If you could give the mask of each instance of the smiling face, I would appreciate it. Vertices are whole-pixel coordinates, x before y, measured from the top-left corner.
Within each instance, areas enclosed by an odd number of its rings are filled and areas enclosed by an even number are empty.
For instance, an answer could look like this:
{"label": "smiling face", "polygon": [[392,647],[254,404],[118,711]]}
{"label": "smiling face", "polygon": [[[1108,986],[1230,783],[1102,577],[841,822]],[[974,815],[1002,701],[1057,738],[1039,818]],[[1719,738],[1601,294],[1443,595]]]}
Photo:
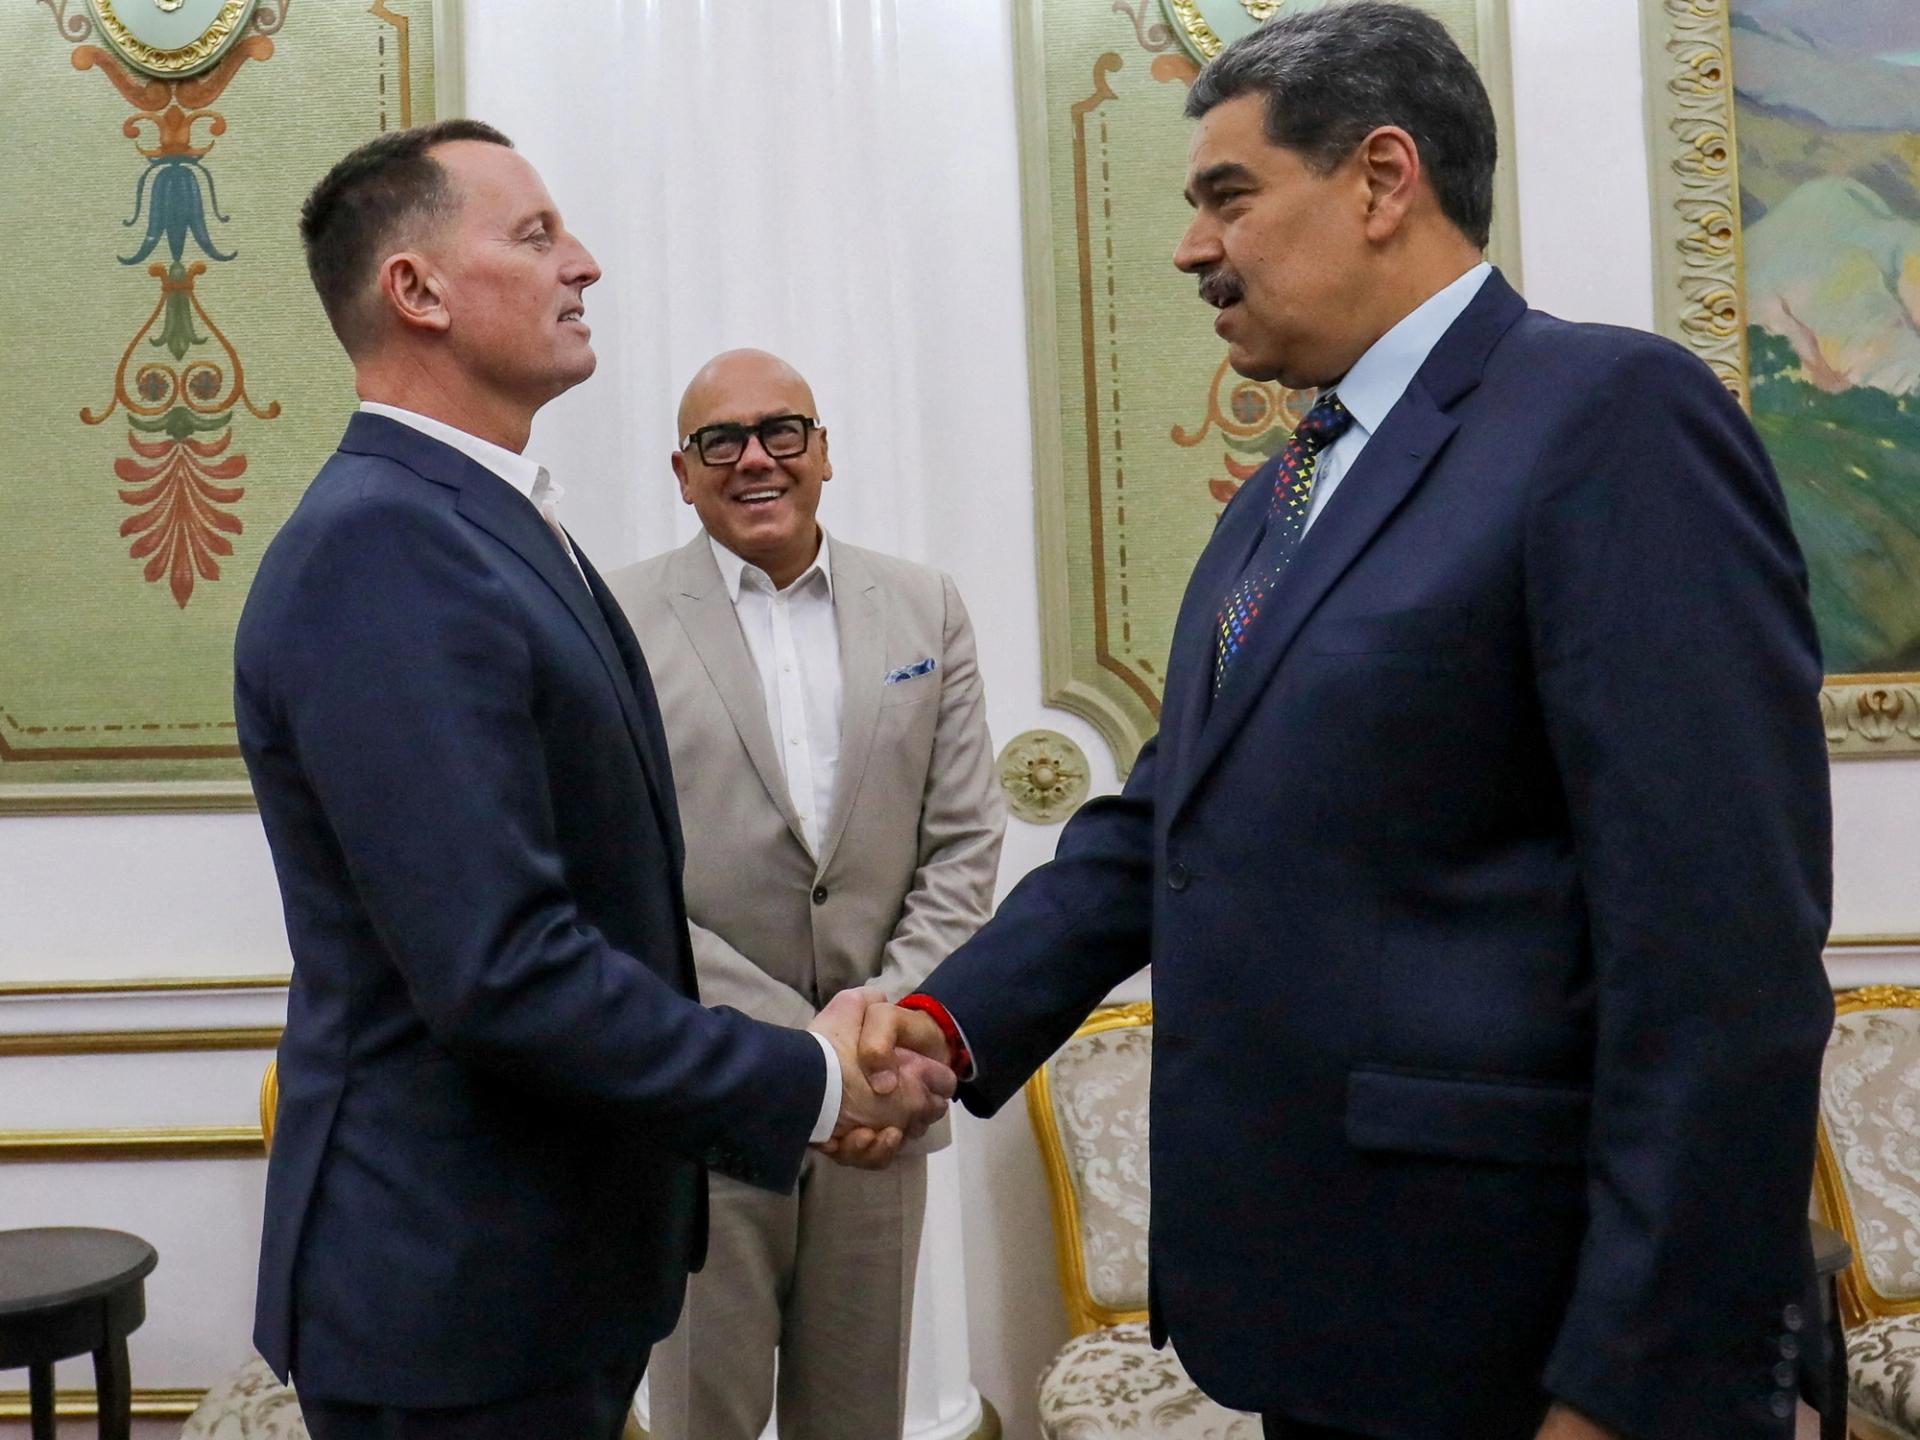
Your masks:
{"label": "smiling face", "polygon": [[1186,195],[1196,212],[1174,255],[1176,267],[1200,278],[1200,297],[1219,311],[1214,328],[1228,343],[1228,360],[1240,374],[1301,389],[1324,385],[1340,378],[1376,336],[1367,333],[1369,183],[1356,157],[1320,176],[1295,152],[1272,143],[1265,134],[1265,100],[1255,93],[1227,100],[1202,115],[1192,141]]}
{"label": "smiling face", "polygon": [[538,173],[519,153],[500,145],[462,139],[437,147],[430,153],[446,172],[459,206],[432,242],[432,258],[444,284],[447,339],[461,371],[476,387],[530,413],[592,374],[596,362],[584,316],[583,291],[600,278],[600,269],[583,245],[566,228]]}
{"label": "smiling face", "polygon": [[770,456],[750,428],[769,418],[791,415],[816,416],[815,400],[805,380],[785,362],[763,352],[744,350],[725,353],[707,364],[689,385],[678,414],[682,438],[714,424],[738,424],[750,430],[742,454],[730,464],[708,465],[696,446],[674,452],[672,462],[683,500],[694,507],[707,533],[733,553],[764,570],[778,588],[785,588],[811,564],[820,547],[816,515],[822,486],[832,475],[825,428],[814,427],[801,454],[780,460]]}

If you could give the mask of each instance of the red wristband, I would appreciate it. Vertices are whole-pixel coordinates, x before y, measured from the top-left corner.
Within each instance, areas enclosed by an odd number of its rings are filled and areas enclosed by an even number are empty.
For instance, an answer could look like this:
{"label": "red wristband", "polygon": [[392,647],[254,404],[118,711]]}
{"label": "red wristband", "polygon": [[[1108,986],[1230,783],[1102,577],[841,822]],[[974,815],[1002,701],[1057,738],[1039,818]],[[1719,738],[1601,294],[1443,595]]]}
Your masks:
{"label": "red wristband", "polygon": [[930,1017],[939,1028],[948,1046],[948,1064],[958,1078],[969,1078],[973,1068],[972,1058],[957,1025],[944,1005],[929,995],[915,992],[897,1002],[899,1008],[921,1012]]}

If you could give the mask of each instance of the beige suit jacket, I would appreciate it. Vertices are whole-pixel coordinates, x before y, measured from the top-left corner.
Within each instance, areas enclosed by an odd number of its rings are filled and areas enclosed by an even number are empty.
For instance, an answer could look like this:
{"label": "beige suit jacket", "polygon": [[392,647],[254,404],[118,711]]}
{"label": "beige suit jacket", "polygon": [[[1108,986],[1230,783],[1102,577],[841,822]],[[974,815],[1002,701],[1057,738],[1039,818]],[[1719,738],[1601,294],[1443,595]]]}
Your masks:
{"label": "beige suit jacket", "polygon": [[[665,724],[687,851],[685,886],[701,1000],[786,1026],[805,1026],[839,990],[873,981],[898,999],[978,928],[990,914],[1004,822],[971,626],[953,581],[933,569],[834,540],[828,549],[843,675],[842,731],[834,794],[818,856],[808,847],[780,766],[756,669],[705,533],[685,546],[607,577],[645,652]],[[929,672],[887,684],[889,674],[931,658]]]}

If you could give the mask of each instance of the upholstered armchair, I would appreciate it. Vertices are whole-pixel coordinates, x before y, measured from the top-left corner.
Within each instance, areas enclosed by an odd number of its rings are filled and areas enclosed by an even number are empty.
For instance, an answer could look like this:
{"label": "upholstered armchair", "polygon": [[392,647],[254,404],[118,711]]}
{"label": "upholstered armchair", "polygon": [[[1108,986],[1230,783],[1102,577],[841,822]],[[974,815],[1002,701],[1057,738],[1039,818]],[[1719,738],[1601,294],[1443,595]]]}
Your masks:
{"label": "upholstered armchair", "polygon": [[1047,1440],[1130,1440],[1139,1436],[1169,1440],[1260,1440],[1258,1417],[1227,1411],[1201,1395],[1170,1348],[1154,1351],[1148,1338],[1148,1105],[1152,1036],[1152,1005],[1141,1003],[1099,1009],[1027,1085],[1027,1101],[1050,1183],[1060,1281],[1072,1335],[1040,1378],[1040,1427]]}
{"label": "upholstered armchair", "polygon": [[1877,985],[1836,996],[1837,1017],[1823,1065],[1816,1199],[1822,1218],[1849,1241],[1854,1259],[1838,1279],[1839,1306],[1847,1331],[1851,1434],[1859,1440],[1920,1440],[1920,989]]}
{"label": "upholstered armchair", "polygon": [[[294,1391],[277,1380],[264,1360],[254,1354],[220,1384],[210,1389],[184,1426],[180,1440],[309,1440]],[[264,1147],[271,1148],[278,1103],[277,1062],[270,1062],[263,1078],[259,1104]],[[644,1440],[644,1434],[630,1413],[623,1440]]]}

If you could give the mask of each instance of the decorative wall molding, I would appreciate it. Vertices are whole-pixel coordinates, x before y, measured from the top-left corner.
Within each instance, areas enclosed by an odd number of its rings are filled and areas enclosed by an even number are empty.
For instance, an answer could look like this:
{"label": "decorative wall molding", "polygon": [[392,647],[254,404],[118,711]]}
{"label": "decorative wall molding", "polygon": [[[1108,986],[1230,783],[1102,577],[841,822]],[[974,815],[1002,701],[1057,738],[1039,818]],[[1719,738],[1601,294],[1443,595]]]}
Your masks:
{"label": "decorative wall molding", "polygon": [[1920,933],[1832,935],[1827,944],[1826,967],[1834,989],[1840,991],[1878,984],[1920,984]]}
{"label": "decorative wall molding", "polygon": [[277,1025],[202,1029],[73,1031],[0,1034],[0,1058],[32,1056],[140,1054],[268,1049],[277,1047],[283,1029]]}
{"label": "decorative wall molding", "polygon": [[258,1125],[248,1126],[194,1126],[127,1128],[104,1127],[51,1130],[0,1130],[0,1164],[121,1161],[265,1159],[266,1149],[263,1133]]}
{"label": "decorative wall molding", "polygon": [[[208,1391],[198,1388],[134,1388],[132,1392],[131,1413],[134,1418],[183,1420],[192,1414]],[[96,1394],[91,1390],[62,1389],[56,1392],[56,1418],[63,1420],[84,1420],[98,1418]],[[0,1421],[24,1421],[30,1417],[29,1393],[24,1390],[0,1390]]]}
{"label": "decorative wall molding", "polygon": [[236,991],[286,989],[291,981],[291,973],[267,974],[46,980],[25,979],[0,982],[0,1000],[15,998],[57,998],[145,994],[194,994]]}

